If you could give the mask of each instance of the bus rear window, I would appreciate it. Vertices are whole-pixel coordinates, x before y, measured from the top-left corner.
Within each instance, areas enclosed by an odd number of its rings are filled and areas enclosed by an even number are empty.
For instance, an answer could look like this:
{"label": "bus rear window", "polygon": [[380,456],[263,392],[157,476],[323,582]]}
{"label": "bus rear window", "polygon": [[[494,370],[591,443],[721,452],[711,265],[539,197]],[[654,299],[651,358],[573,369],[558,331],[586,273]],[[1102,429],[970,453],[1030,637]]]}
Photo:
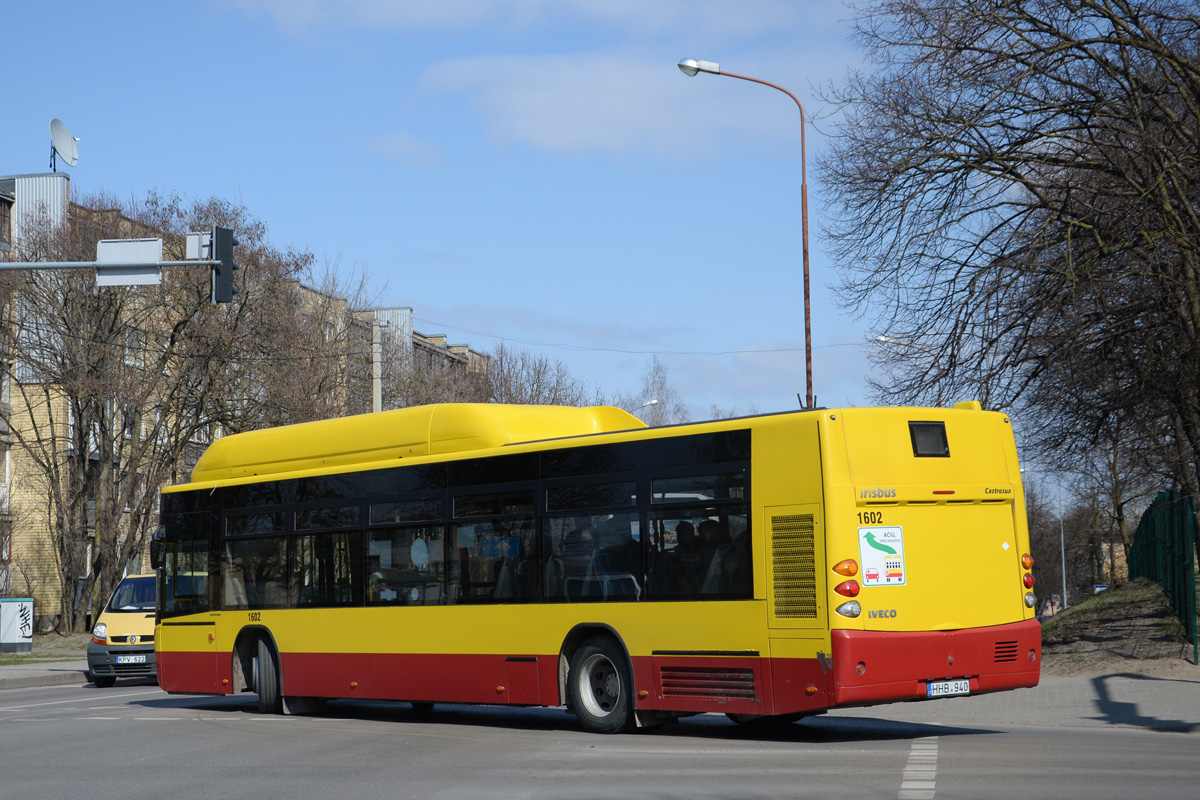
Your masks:
{"label": "bus rear window", "polygon": [[949,457],[950,454],[946,435],[944,422],[921,422],[909,421],[909,427],[914,457]]}

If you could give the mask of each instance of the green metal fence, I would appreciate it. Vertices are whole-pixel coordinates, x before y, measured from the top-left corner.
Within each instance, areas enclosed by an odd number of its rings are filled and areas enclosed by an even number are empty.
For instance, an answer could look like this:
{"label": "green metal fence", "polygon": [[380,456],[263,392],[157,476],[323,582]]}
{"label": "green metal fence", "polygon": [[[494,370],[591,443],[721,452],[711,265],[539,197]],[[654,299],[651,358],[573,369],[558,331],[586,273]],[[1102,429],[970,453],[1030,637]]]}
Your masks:
{"label": "green metal fence", "polygon": [[1159,584],[1185,629],[1185,634],[1193,646],[1193,663],[1200,663],[1200,642],[1198,644],[1193,535],[1194,516],[1191,498],[1181,493],[1162,491],[1142,516],[1136,531],[1130,555],[1129,572],[1130,578],[1144,577]]}

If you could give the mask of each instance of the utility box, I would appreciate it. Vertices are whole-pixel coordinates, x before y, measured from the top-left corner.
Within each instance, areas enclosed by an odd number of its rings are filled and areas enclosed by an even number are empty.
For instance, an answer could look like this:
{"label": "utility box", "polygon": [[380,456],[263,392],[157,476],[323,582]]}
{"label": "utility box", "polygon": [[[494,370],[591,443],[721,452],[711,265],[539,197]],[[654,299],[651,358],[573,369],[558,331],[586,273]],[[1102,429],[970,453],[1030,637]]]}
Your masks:
{"label": "utility box", "polygon": [[0,653],[27,653],[32,651],[32,642],[34,614],[34,602],[32,598],[0,598]]}

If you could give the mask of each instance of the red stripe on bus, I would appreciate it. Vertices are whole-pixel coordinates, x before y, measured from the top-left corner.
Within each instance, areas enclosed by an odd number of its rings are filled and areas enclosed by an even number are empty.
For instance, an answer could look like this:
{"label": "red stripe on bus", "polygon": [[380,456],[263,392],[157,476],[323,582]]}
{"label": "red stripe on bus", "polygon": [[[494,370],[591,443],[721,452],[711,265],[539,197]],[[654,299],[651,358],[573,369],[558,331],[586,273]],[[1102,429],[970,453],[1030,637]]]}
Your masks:
{"label": "red stripe on bus", "polygon": [[[416,654],[286,653],[281,654],[282,691],[287,696],[465,703],[558,706],[565,702],[558,692],[558,654],[535,656]],[[816,710],[830,706],[832,694],[828,676],[818,659],[774,659],[754,657],[657,656],[633,658],[635,707],[645,710],[755,714],[782,714]],[[160,682],[165,691],[197,693],[231,693],[230,654],[206,652],[161,652],[158,656]]]}
{"label": "red stripe on bus", "polygon": [[230,653],[218,654],[212,651],[195,652],[181,651],[156,651],[156,669],[160,688],[168,692],[210,693],[229,693],[231,690],[227,684],[222,687],[221,678],[218,674],[218,662],[223,660],[226,665],[226,672],[230,669]]}
{"label": "red stripe on bus", "polygon": [[950,631],[896,632],[831,630],[835,705],[859,705],[926,697],[926,683],[932,680],[969,678],[971,694],[1036,686],[1040,676],[1041,630],[1036,619],[1006,625]]}

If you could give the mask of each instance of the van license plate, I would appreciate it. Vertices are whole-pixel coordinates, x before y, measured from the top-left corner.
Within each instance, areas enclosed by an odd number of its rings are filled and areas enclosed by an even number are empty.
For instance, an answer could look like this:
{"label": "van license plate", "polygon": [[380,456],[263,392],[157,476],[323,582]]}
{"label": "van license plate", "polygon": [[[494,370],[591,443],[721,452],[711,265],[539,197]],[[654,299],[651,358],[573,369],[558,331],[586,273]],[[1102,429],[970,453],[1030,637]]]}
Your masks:
{"label": "van license plate", "polygon": [[141,664],[146,663],[146,655],[118,655],[116,658],[116,664]]}
{"label": "van license plate", "polygon": [[932,698],[963,695],[969,695],[970,691],[970,683],[968,679],[928,682],[927,687],[927,697]]}

